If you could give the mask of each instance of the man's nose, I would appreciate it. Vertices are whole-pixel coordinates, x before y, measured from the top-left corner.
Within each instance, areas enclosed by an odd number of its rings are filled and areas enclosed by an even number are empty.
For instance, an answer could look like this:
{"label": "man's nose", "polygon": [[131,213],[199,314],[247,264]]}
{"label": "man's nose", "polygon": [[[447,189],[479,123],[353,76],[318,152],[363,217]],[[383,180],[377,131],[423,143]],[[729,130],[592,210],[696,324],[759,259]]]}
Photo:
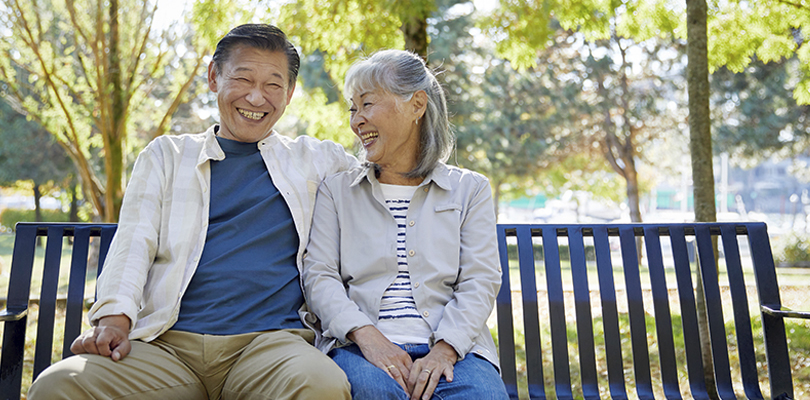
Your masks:
{"label": "man's nose", "polygon": [[251,105],[255,106],[259,106],[263,105],[266,101],[264,97],[262,91],[257,88],[253,88],[247,93],[246,99]]}

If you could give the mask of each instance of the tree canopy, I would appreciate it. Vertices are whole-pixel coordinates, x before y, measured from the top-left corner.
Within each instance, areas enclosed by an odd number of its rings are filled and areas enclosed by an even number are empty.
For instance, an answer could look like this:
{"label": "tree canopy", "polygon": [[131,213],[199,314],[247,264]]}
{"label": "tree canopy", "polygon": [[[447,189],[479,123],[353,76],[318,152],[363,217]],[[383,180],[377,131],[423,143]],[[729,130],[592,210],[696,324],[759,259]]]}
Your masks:
{"label": "tree canopy", "polygon": [[87,0],[41,1],[2,0],[0,23],[4,28],[0,45],[0,80],[6,82],[2,95],[51,133],[73,161],[80,176],[85,196],[104,220],[113,221],[117,218],[126,178],[126,156],[136,144],[131,132],[140,132],[142,141],[166,133],[173,114],[187,98],[195,78],[204,67],[203,58],[207,48],[195,40],[189,40],[168,29],[160,31],[153,26],[156,4],[150,1],[128,0],[91,1]]}

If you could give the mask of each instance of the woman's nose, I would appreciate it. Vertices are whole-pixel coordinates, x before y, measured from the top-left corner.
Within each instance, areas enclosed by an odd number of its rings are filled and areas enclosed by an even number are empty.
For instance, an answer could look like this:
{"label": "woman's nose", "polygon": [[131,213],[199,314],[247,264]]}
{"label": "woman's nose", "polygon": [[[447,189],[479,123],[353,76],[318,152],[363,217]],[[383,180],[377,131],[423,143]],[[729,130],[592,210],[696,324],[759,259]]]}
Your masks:
{"label": "woman's nose", "polygon": [[350,125],[352,129],[357,130],[365,124],[365,120],[358,114],[360,113],[356,113],[350,117]]}

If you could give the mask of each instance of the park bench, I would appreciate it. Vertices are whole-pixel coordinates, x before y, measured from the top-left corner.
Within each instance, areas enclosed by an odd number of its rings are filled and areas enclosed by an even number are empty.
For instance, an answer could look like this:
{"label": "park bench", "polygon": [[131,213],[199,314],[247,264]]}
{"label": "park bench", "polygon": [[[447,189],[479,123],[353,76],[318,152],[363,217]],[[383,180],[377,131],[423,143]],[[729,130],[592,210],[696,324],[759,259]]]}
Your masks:
{"label": "park bench", "polygon": [[[498,238],[504,281],[496,303],[498,339],[503,378],[511,398],[519,398],[517,354],[525,354],[526,389],[520,389],[521,398],[650,399],[708,398],[700,345],[695,290],[695,268],[690,259],[698,260],[704,286],[714,379],[721,399],[738,398],[763,399],[759,379],[765,374],[773,397],[793,398],[793,387],[783,317],[810,317],[810,313],[790,311],[782,307],[766,227],[764,223],[640,224],[498,225]],[[0,313],[0,320],[5,322],[0,360],[0,399],[19,399],[23,374],[25,340],[36,237],[47,236],[33,365],[33,378],[51,363],[55,333],[64,338],[61,358],[71,355],[69,344],[80,332],[85,298],[94,296],[84,292],[92,237],[98,245],[98,273],[117,225],[108,224],[21,223],[17,225],[6,310]],[[63,236],[73,240],[67,296],[64,334],[54,329],[58,282]],[[745,282],[744,271],[753,269],[759,301],[753,300]],[[718,275],[712,242],[718,236],[722,255]],[[643,261],[639,264],[638,239],[643,240]],[[735,343],[738,357],[729,356],[729,343]],[[755,335],[764,335],[764,345],[755,345]],[[732,375],[741,376],[742,387],[733,383]],[[537,274],[546,277],[538,292]],[[762,330],[752,329],[752,322],[761,322]],[[728,283],[722,286],[720,277],[727,277]],[[724,300],[726,286],[731,300]],[[734,317],[731,326],[725,317]],[[767,374],[761,370],[767,363]]]}
{"label": "park bench", "polygon": [[[516,348],[524,349],[528,398],[643,399],[708,399],[711,386],[722,399],[793,398],[793,388],[784,321],[786,317],[810,318],[810,313],[790,311],[782,306],[772,254],[765,223],[689,223],[685,224],[638,224],[498,225],[498,239],[504,281],[496,302],[500,358],[503,378],[511,398],[518,398]],[[715,386],[704,380],[704,352],[701,347],[696,299],[696,270],[701,274],[704,288],[710,355]],[[767,377],[771,396],[763,397],[759,378]],[[753,271],[756,288],[746,286],[744,271]],[[723,257],[716,263],[713,238],[717,238]],[[537,272],[546,277],[538,292]],[[515,337],[517,324],[525,340]],[[509,260],[515,245],[517,261]],[[754,345],[757,334],[765,345]],[[520,281],[519,294],[511,286]],[[730,354],[729,345],[734,344],[737,352]],[[645,254],[639,264],[639,247]],[[630,381],[636,390],[627,390]],[[543,300],[538,293],[547,293]]]}

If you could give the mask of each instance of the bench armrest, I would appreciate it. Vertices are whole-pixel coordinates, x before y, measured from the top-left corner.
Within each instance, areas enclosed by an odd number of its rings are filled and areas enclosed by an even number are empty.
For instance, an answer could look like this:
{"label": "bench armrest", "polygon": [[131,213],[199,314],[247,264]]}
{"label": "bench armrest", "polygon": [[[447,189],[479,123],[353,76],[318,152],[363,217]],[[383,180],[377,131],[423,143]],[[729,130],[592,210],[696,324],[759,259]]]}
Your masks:
{"label": "bench armrest", "polygon": [[27,308],[15,311],[12,311],[7,309],[0,311],[0,321],[17,321],[27,316],[28,312],[28,308]]}
{"label": "bench armrest", "polygon": [[810,319],[810,312],[806,311],[795,311],[788,308],[782,306],[780,307],[768,305],[761,305],[762,312],[770,315],[782,318],[795,318]]}

